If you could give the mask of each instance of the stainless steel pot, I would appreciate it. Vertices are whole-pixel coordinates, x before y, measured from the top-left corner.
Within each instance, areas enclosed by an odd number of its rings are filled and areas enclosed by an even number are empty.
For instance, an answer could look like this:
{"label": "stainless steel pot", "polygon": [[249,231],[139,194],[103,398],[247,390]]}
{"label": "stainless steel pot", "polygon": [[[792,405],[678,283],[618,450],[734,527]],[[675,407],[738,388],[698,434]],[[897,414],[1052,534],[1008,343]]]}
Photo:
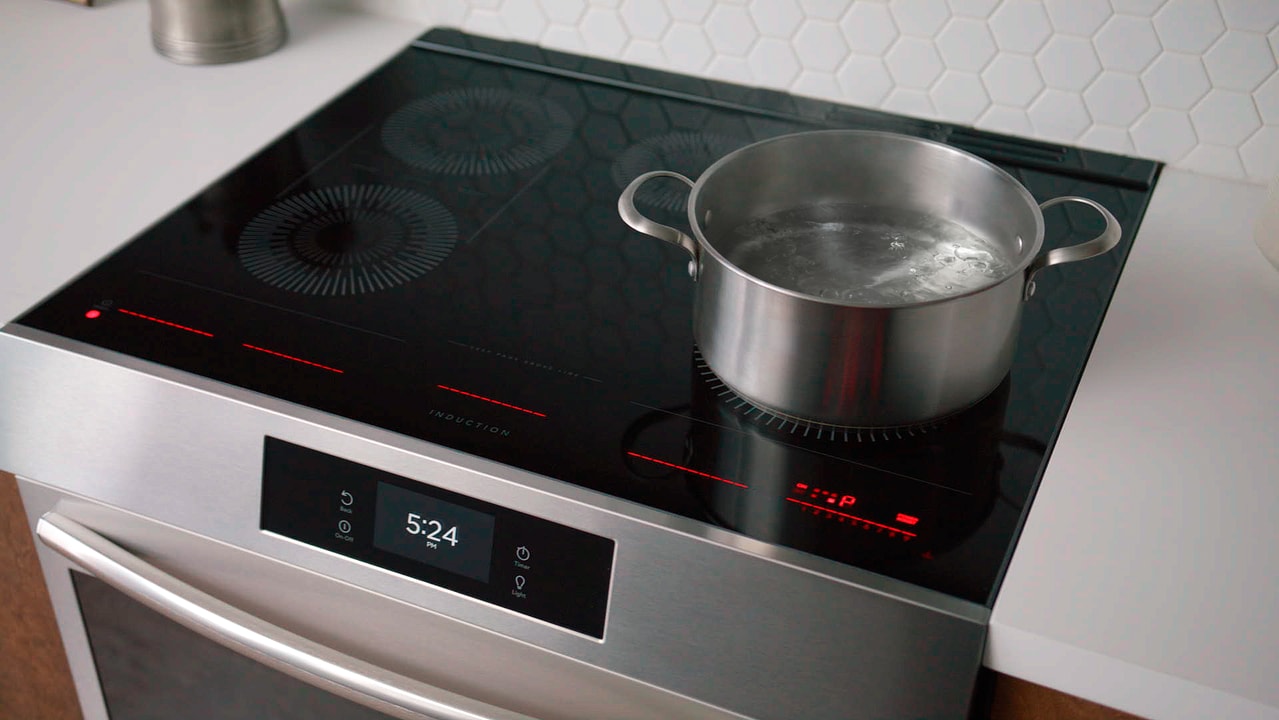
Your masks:
{"label": "stainless steel pot", "polygon": [[[1120,224],[1103,206],[1083,197],[1059,197],[1039,205],[1016,179],[980,158],[939,143],[891,133],[835,130],[800,133],[762,141],[725,155],[694,181],[671,171],[653,171],[635,178],[619,196],[618,212],[633,229],[681,246],[692,255],[689,271],[697,281],[693,333],[711,370],[739,395],[775,413],[833,425],[887,427],[921,423],[960,411],[988,395],[1009,371],[1023,304],[1034,292],[1034,275],[1049,265],[1088,258],[1112,249],[1120,240]],[[1065,202],[1083,203],[1103,215],[1106,227],[1098,237],[1077,245],[1041,253],[1044,231],[1042,209]],[[635,207],[634,196],[641,185],[662,176],[689,184],[688,217],[693,236],[645,217]],[[809,287],[788,268],[795,263],[817,270],[821,287]]]}

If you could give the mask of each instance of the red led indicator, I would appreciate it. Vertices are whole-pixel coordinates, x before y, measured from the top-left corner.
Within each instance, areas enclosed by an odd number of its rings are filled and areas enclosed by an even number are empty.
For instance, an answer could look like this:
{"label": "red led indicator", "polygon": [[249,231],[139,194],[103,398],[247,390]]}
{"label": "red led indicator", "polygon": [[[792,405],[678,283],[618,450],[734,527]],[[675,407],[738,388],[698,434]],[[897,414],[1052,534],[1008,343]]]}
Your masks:
{"label": "red led indicator", "polygon": [[895,535],[901,535],[905,539],[914,538],[916,534],[894,527],[872,521],[816,504],[789,497],[785,500],[818,512],[836,516],[869,526],[886,530]]}
{"label": "red led indicator", "polygon": [[467,397],[535,416],[541,418],[545,418],[547,414],[536,411],[500,401],[495,399],[472,393],[455,388],[439,384],[437,388]]}
{"label": "red led indicator", "polygon": [[279,358],[288,360],[309,366],[339,374],[344,374],[343,370],[328,366],[315,362],[276,351],[245,343],[241,343],[243,347]]}
{"label": "red led indicator", "polygon": [[898,513],[896,517],[896,521],[908,525],[915,525],[919,522],[919,518],[902,513]]}
{"label": "red led indicator", "polygon": [[711,479],[741,488],[749,488],[744,484],[718,476],[693,469],[686,466],[676,464],[665,461],[630,451],[626,455],[632,457],[679,470],[695,475]]}
{"label": "red led indicator", "polygon": [[181,330],[206,337],[215,337],[212,333],[190,327],[152,316],[136,312],[121,308],[117,308],[118,311],[129,316],[148,321],[168,327]]}
{"label": "red led indicator", "polygon": [[91,309],[86,312],[84,316],[89,319],[95,319],[101,316],[101,311],[97,309]]}

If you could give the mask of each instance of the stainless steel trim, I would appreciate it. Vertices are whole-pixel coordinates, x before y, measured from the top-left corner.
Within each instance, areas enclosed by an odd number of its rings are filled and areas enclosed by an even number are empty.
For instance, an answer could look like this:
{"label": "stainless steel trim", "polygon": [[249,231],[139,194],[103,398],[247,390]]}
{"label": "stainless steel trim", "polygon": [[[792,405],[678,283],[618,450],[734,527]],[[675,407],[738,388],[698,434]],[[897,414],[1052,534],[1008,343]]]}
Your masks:
{"label": "stainless steel trim", "polygon": [[36,534],[42,542],[118,590],[197,633],[300,680],[332,692],[364,706],[408,720],[530,720],[529,716],[511,712],[377,667],[314,642],[259,619],[193,587],[152,566],[84,526],[57,513],[49,511],[37,523]]}

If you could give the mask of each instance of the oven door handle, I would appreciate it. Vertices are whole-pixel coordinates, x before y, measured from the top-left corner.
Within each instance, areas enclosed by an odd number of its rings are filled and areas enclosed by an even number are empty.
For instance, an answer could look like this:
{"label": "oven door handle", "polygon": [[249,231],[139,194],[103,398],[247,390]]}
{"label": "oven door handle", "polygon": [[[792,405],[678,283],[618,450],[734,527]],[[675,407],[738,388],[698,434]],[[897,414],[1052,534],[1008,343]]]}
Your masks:
{"label": "oven door handle", "polygon": [[193,587],[141,559],[88,528],[56,512],[48,512],[37,521],[36,534],[43,543],[118,590],[189,629],[228,648],[307,683],[393,717],[412,720],[533,720],[526,716],[394,673],[314,642],[247,613]]}

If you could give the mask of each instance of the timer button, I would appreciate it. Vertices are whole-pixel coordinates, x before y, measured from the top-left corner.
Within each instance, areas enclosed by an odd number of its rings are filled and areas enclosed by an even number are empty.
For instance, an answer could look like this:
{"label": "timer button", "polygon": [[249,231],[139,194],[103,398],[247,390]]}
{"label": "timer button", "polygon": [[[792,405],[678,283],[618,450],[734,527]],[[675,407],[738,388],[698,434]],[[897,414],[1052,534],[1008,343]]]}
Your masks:
{"label": "timer button", "polygon": [[526,561],[529,559],[530,555],[529,549],[525,546],[519,546],[516,550],[515,554],[517,559],[521,561]]}

